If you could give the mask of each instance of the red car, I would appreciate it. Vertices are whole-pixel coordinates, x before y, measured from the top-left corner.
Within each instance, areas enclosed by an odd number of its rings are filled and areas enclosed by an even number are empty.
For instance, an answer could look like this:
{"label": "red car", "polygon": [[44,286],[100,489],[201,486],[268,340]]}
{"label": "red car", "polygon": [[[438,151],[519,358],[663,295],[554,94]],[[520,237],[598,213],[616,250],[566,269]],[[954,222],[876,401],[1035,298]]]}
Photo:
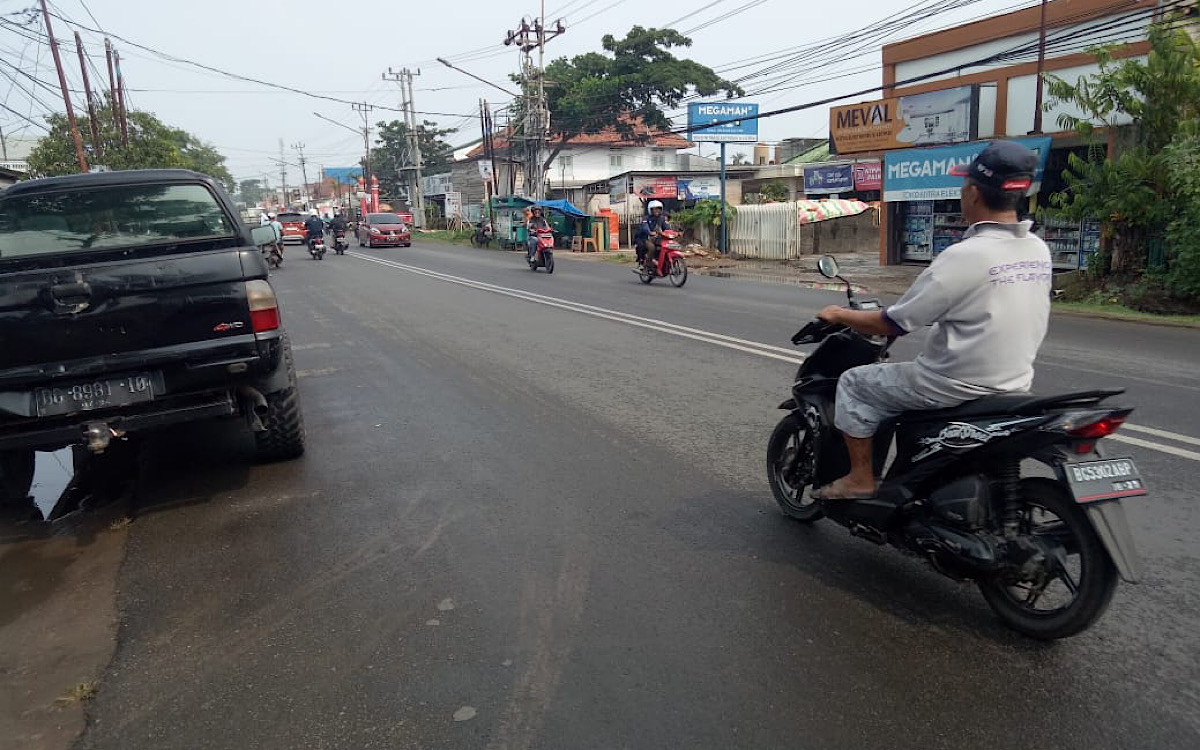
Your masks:
{"label": "red car", "polygon": [[368,213],[359,224],[357,235],[359,246],[375,247],[380,246],[397,246],[410,247],[412,243],[411,233],[408,227],[399,216],[393,213]]}
{"label": "red car", "polygon": [[308,237],[308,232],[304,225],[306,217],[302,214],[297,212],[286,212],[277,214],[277,220],[282,224],[282,237],[284,243],[293,242],[302,244],[306,242]]}

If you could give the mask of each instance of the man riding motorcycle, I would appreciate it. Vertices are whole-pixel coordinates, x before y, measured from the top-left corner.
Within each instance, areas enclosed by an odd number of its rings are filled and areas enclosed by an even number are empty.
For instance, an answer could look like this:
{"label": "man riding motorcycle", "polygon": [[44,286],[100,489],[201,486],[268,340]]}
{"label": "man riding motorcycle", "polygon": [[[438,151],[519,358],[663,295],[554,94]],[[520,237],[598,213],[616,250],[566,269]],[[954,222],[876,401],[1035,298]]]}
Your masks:
{"label": "man riding motorcycle", "polygon": [[316,213],[312,213],[306,220],[304,226],[308,233],[308,245],[310,250],[312,250],[315,240],[319,238],[323,240],[325,228],[324,223]]}
{"label": "man riding motorcycle", "polygon": [[534,205],[530,208],[531,213],[530,217],[526,223],[527,233],[527,260],[532,260],[536,254],[538,240],[537,235],[538,231],[552,228],[543,214],[543,210],[541,206]]}
{"label": "man riding motorcycle", "polygon": [[969,226],[961,241],[941,252],[897,303],[882,311],[850,310],[835,305],[824,308],[818,316],[828,323],[844,325],[860,333],[879,336],[904,335],[929,324],[933,326],[922,353],[912,362],[871,364],[846,371],[838,381],[834,422],[845,438],[851,461],[850,473],[813,493],[813,497],[828,500],[870,498],[877,492],[872,459],[872,438],[882,422],[910,410],[948,408],[991,394],[1028,391],[1033,379],[1033,364],[1048,327],[1051,281],[1051,257],[1045,242],[1029,231],[1032,221],[1018,221],[1018,211],[1033,180],[1039,159],[1034,151],[1009,141],[994,141],[968,165],[958,165],[950,173],[965,178],[961,193],[962,213]]}
{"label": "man riding motorcycle", "polygon": [[648,214],[643,220],[635,235],[635,248],[637,256],[637,265],[642,266],[647,265],[647,257],[651,265],[656,255],[657,245],[654,240],[662,236],[662,232],[670,228],[669,224],[663,213],[663,204],[657,200],[652,200],[647,204]]}

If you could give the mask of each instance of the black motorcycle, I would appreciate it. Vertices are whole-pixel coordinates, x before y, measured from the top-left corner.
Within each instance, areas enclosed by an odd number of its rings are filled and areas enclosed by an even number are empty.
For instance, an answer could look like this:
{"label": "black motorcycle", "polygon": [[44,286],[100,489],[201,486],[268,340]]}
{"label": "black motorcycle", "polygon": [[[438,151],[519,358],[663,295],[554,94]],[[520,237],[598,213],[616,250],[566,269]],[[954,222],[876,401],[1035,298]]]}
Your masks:
{"label": "black motorcycle", "polygon": [[346,235],[346,229],[333,229],[332,231],[334,242],[335,255],[343,255],[349,245]]}
{"label": "black motorcycle", "polygon": [[491,242],[495,239],[495,232],[490,222],[480,222],[472,236],[471,241],[474,246],[482,248],[489,247]]}
{"label": "black motorcycle", "polygon": [[[849,459],[843,438],[832,422],[838,376],[851,368],[883,361],[894,338],[877,339],[816,319],[792,337],[793,344],[820,344],[799,367],[790,398],[779,406],[789,412],[776,427],[768,444],[767,471],[771,491],[785,515],[808,524],[827,515],[859,537],[921,555],[949,578],[975,581],[989,605],[1005,624],[1026,635],[1046,640],[1073,636],[1093,624],[1106,610],[1119,578],[1135,583],[1142,568],[1120,500],[1147,494],[1142,480],[1131,458],[1102,456],[1098,440],[1116,431],[1133,409],[1102,405],[1124,389],[1087,391],[1046,397],[1023,393],[988,396],[948,409],[906,412],[880,428],[874,443],[876,474],[884,478],[874,498],[861,500],[818,500],[810,492],[848,473]],[[881,309],[877,300],[859,300],[849,283],[839,276],[836,261],[828,255],[818,263],[822,275],[845,282],[851,309]],[[1046,466],[1045,476],[1022,476],[1022,461],[1032,460]],[[895,458],[885,466],[894,440]]]}

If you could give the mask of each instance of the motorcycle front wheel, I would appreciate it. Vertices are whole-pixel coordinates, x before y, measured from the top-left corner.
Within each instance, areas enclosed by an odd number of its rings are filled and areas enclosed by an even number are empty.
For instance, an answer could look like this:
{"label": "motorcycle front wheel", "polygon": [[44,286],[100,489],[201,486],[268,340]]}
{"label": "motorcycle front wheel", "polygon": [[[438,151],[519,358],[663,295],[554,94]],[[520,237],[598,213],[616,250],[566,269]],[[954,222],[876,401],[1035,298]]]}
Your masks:
{"label": "motorcycle front wheel", "polygon": [[683,287],[687,280],[688,272],[686,264],[683,258],[677,258],[672,262],[669,277],[672,285],[678,288]]}
{"label": "motorcycle front wheel", "polygon": [[547,274],[553,274],[554,270],[554,260],[553,253],[544,253],[544,266],[546,270]]}
{"label": "motorcycle front wheel", "polygon": [[1053,552],[1032,577],[1003,572],[977,582],[982,594],[999,619],[1018,632],[1038,640],[1052,640],[1072,636],[1088,628],[1104,613],[1115,591],[1118,580],[1117,570],[1083,509],[1055,481],[1039,478],[1022,479],[1020,534],[1033,537]]}
{"label": "motorcycle front wheel", "polygon": [[766,468],[770,487],[777,503],[785,515],[803,523],[813,523],[824,516],[821,502],[811,497],[811,478],[814,472],[814,446],[809,430],[797,414],[789,414],[780,421],[772,433],[768,443]]}

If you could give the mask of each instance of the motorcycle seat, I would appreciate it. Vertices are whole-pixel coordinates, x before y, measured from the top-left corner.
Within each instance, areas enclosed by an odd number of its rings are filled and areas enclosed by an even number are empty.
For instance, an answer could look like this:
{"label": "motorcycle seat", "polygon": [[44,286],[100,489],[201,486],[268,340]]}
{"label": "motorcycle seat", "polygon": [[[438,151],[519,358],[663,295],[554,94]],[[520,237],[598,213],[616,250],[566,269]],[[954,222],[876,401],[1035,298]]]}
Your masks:
{"label": "motorcycle seat", "polygon": [[1124,389],[1103,389],[1090,391],[1074,392],[1050,396],[1040,396],[1030,393],[1018,393],[990,395],[966,402],[958,406],[941,409],[908,411],[900,415],[899,421],[910,421],[949,420],[1000,415],[1015,415],[1024,416],[1040,414],[1053,409],[1092,405],[1106,398],[1124,393]]}

